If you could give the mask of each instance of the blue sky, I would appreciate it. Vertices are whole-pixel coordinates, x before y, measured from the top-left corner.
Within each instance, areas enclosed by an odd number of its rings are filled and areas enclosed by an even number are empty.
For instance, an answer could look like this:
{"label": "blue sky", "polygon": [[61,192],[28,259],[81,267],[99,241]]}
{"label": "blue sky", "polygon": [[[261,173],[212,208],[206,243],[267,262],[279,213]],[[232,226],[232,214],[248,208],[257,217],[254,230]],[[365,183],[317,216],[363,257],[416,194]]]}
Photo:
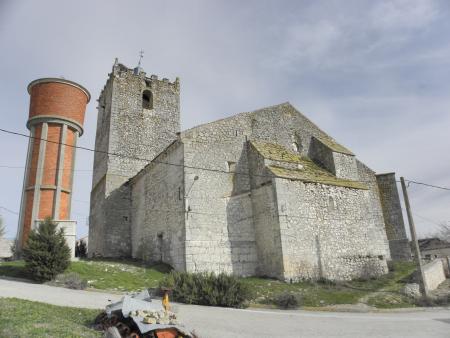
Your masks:
{"label": "blue sky", "polygon": [[[84,134],[79,141],[80,146],[94,147],[96,116],[96,101],[116,57],[129,67],[137,65],[139,49],[145,51],[143,67],[147,73],[181,80],[181,112],[183,129],[237,113],[287,101],[291,103],[378,173],[393,171],[410,179],[450,188],[450,2],[429,0],[355,1],[113,1],[45,1],[0,0],[0,98],[1,128],[25,133],[29,99],[25,86],[38,77],[63,77],[78,82],[90,90],[93,98],[87,108]],[[27,139],[0,133],[0,212],[7,227],[7,237],[15,237],[27,146]],[[411,184],[409,192],[419,234],[424,235],[434,231],[435,223],[450,222],[450,192]],[[87,233],[93,154],[78,149],[72,209],[80,237]]]}

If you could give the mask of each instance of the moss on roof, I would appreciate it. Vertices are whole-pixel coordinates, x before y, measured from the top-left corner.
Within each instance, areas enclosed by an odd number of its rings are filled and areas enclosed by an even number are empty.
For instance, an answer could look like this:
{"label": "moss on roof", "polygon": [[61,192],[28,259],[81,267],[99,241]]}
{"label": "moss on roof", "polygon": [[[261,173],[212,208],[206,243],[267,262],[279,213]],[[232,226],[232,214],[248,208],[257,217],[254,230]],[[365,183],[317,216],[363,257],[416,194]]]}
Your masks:
{"label": "moss on roof", "polygon": [[290,151],[281,145],[270,143],[259,141],[251,141],[251,143],[258,152],[265,158],[271,160],[284,162],[297,163],[302,163],[302,157],[295,153]]}
{"label": "moss on roof", "polygon": [[334,140],[330,137],[316,137],[317,139],[329,148],[335,152],[341,153],[349,155],[354,155],[352,152],[343,146],[339,144]]}
{"label": "moss on roof", "polygon": [[361,182],[338,178],[324,169],[320,167],[307,157],[299,155],[278,144],[269,143],[258,141],[250,141],[253,146],[264,158],[276,161],[294,163],[298,164],[301,169],[290,169],[277,166],[268,166],[269,171],[273,174],[278,177],[314,183],[352,188],[357,189],[368,189],[368,187]]}
{"label": "moss on roof", "polygon": [[356,189],[361,189],[368,190],[367,186],[361,182],[338,178],[317,166],[314,168],[308,168],[304,166],[304,168],[298,170],[290,169],[274,166],[269,166],[268,169],[276,176],[282,178],[297,180],[309,183],[318,183],[328,185],[351,188]]}

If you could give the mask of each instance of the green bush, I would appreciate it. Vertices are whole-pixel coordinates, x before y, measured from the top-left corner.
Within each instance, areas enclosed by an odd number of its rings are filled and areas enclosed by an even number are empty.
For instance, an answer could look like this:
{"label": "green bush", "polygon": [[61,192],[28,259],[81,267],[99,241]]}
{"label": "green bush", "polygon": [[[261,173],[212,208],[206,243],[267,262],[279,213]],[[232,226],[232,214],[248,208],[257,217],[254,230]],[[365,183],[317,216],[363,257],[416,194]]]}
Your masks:
{"label": "green bush", "polygon": [[273,301],[279,308],[284,309],[295,309],[299,307],[300,303],[300,301],[299,296],[293,294],[286,291],[282,293],[275,296],[273,300]]}
{"label": "green bush", "polygon": [[30,232],[29,236],[23,251],[23,257],[25,261],[25,266],[28,273],[37,281],[48,281],[52,279],[58,274],[64,272],[68,267],[70,263],[70,250],[65,240],[63,229],[57,230],[57,224],[50,219],[47,219],[43,222],[41,222],[38,228]]}
{"label": "green bush", "polygon": [[319,284],[327,286],[335,286],[337,285],[336,281],[335,281],[322,277],[317,280],[317,284]]}
{"label": "green bush", "polygon": [[442,306],[446,306],[450,305],[450,295],[442,295],[444,296],[434,297],[429,297],[423,296],[418,298],[414,300],[415,306],[426,307]]}
{"label": "green bush", "polygon": [[250,295],[248,287],[237,277],[222,273],[217,275],[213,273],[189,273],[172,271],[160,284],[161,287],[172,288],[172,296],[175,301],[191,304],[231,307],[242,307],[245,301],[249,299]]}
{"label": "green bush", "polygon": [[87,258],[87,246],[84,240],[80,240],[80,241],[76,243],[75,250],[75,257],[83,258]]}

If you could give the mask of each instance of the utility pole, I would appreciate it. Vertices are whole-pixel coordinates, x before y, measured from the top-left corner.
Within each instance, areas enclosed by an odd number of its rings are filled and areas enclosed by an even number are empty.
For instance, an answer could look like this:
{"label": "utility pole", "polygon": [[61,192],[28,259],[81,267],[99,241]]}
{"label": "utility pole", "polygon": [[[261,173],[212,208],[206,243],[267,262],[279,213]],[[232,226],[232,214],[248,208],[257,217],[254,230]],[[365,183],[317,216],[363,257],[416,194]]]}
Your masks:
{"label": "utility pole", "polygon": [[415,257],[418,273],[420,290],[423,296],[428,296],[428,292],[424,276],[423,268],[422,267],[421,256],[417,238],[416,233],[414,222],[412,215],[406,186],[405,181],[403,177],[400,178],[404,199],[410,230],[412,243],[413,243],[415,253]]}

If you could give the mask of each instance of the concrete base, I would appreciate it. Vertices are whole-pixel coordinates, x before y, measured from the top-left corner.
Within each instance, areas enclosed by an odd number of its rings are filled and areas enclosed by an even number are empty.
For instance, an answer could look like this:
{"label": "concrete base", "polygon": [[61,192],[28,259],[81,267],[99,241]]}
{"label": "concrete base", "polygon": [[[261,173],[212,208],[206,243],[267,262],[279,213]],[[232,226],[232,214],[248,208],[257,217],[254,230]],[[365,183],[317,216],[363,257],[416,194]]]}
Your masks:
{"label": "concrete base", "polygon": [[3,238],[0,238],[0,260],[4,259],[8,259],[12,257],[13,255],[11,248],[14,242],[15,241]]}
{"label": "concrete base", "polygon": [[[58,223],[58,229],[63,229],[64,231],[64,236],[69,247],[71,251],[71,260],[74,260],[75,256],[76,234],[76,226],[77,222],[74,220],[54,220],[55,223]],[[37,228],[42,220],[35,220],[35,228]]]}

